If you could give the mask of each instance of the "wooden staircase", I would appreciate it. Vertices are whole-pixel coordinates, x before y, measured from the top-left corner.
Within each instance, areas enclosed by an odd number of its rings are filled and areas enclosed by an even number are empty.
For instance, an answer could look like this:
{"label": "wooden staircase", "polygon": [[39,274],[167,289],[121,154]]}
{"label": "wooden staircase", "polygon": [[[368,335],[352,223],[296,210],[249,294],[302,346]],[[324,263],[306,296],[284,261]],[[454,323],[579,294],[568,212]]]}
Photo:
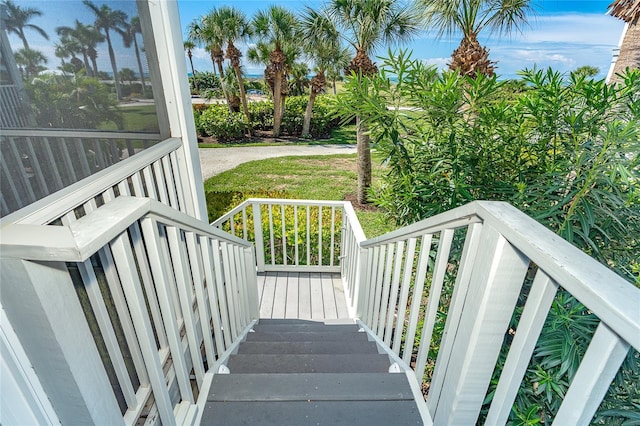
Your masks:
{"label": "wooden staircase", "polygon": [[389,373],[391,365],[388,355],[380,352],[375,342],[369,340],[366,333],[360,332],[355,324],[330,324],[300,320],[262,320],[239,346],[237,353],[230,356],[227,365],[230,373],[214,375],[201,424],[206,425],[397,425],[423,424],[405,373]]}

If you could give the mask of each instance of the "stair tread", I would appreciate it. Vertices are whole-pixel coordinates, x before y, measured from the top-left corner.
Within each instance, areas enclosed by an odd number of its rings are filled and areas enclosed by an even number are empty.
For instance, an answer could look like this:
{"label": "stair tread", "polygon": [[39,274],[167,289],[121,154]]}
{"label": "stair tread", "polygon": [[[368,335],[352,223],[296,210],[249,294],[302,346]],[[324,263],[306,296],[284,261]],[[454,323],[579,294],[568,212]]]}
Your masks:
{"label": "stair tread", "polygon": [[311,324],[288,324],[284,323],[280,324],[265,324],[261,322],[257,324],[253,328],[255,332],[302,332],[315,332],[354,333],[358,331],[358,327],[354,324],[333,324],[329,325],[321,323]]}
{"label": "stair tread", "polygon": [[368,354],[378,354],[376,342],[368,341],[356,340],[354,341],[302,341],[298,342],[268,341],[251,341],[243,342],[239,347],[238,354]]}
{"label": "stair tread", "polygon": [[333,341],[354,341],[352,340],[368,341],[366,333],[350,332],[316,331],[255,331],[257,332],[247,334],[246,341]]}
{"label": "stair tread", "polygon": [[207,401],[345,401],[374,400],[378,401],[387,400],[413,400],[412,392],[405,374],[375,373],[342,374],[330,373],[316,374],[310,373],[301,374],[219,374],[214,376]]}
{"label": "stair tread", "polygon": [[232,374],[257,373],[353,373],[376,372],[387,372],[390,365],[388,356],[383,354],[304,354],[300,355],[292,354],[236,354],[230,356],[227,365]]}
{"label": "stair tread", "polygon": [[423,424],[415,401],[306,401],[266,402],[233,402],[207,401],[202,418],[201,425],[275,425],[282,426],[308,424],[319,425],[365,425],[369,426],[384,425],[400,425]]}

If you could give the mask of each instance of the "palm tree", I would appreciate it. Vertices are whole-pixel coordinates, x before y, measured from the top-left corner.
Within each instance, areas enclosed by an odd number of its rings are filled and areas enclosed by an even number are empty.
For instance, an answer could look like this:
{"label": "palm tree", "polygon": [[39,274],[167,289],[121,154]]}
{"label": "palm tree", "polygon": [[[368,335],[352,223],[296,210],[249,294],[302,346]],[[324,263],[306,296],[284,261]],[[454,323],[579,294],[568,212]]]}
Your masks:
{"label": "palm tree", "polygon": [[117,66],[111,39],[111,30],[115,31],[125,38],[125,28],[127,20],[127,15],[123,11],[111,9],[107,4],[99,7],[89,0],[83,0],[83,4],[90,8],[95,15],[96,19],[94,25],[95,28],[103,32],[108,45],[108,49],[113,75],[117,97],[118,101],[122,99]]}
{"label": "palm tree", "polygon": [[345,69],[349,63],[351,58],[351,54],[348,49],[342,49],[335,52],[335,57],[331,61],[329,66],[326,72],[328,77],[332,82],[332,86],[333,94],[336,95],[337,93],[336,81],[339,79],[342,79]]}
{"label": "palm tree", "polygon": [[640,27],[638,23],[640,19],[640,0],[615,0],[609,7],[609,11],[611,15],[622,20],[626,23],[623,40],[620,46],[619,54],[614,66],[612,79],[616,79],[615,75],[621,73],[627,68],[640,68]]}
{"label": "palm tree", "polygon": [[[303,43],[303,47],[306,54],[314,63],[316,68],[316,75],[311,79],[309,99],[305,113],[303,124],[302,135],[308,135],[310,131],[310,126],[312,114],[313,106],[316,96],[324,91],[326,87],[326,77],[325,73],[341,58],[348,58],[340,64],[343,69],[348,63],[349,54],[347,49],[340,46],[339,35],[334,24],[326,15],[307,6],[301,18],[301,31]],[[315,37],[316,34],[321,31],[325,33],[326,37]]]}
{"label": "palm tree", "polygon": [[272,45],[273,49],[269,54],[269,72],[273,72],[274,82],[273,92],[274,110],[274,119],[273,136],[277,138],[280,134],[280,130],[283,113],[283,107],[284,103],[282,94],[285,69],[287,58],[283,50],[283,45],[292,42],[297,34],[298,26],[298,22],[296,16],[290,11],[284,7],[272,5],[266,10],[257,12],[253,20],[253,25],[256,37],[266,45]]}
{"label": "palm tree", "polygon": [[17,5],[11,0],[6,0],[3,2],[6,7],[6,29],[9,33],[13,32],[22,40],[24,48],[25,49],[29,50],[30,48],[24,33],[24,29],[28,28],[37,32],[43,37],[48,40],[49,38],[46,32],[40,27],[36,25],[28,23],[28,21],[35,17],[43,15],[41,11],[35,8],[29,7],[24,8]]}
{"label": "palm tree", "polygon": [[489,60],[489,51],[480,44],[477,39],[478,34],[485,28],[502,33],[509,33],[514,30],[520,30],[527,22],[527,14],[531,12],[530,0],[418,0],[418,7],[424,9],[424,18],[426,26],[435,28],[439,30],[439,36],[446,34],[450,36],[454,33],[461,32],[463,37],[459,46],[453,53],[449,67],[460,72],[461,74],[473,77],[478,73],[490,76],[494,74],[494,62]]}
{"label": "palm tree", "polygon": [[207,14],[201,17],[199,23],[193,22],[190,31],[190,36],[192,35],[193,39],[197,40],[205,44],[210,53],[212,61],[218,68],[218,74],[221,78],[221,84],[223,93],[229,109],[233,113],[233,109],[230,100],[227,88],[223,82],[224,70],[223,66],[224,58],[224,53],[222,46],[224,42],[223,21],[221,16],[218,10],[214,9]]}
{"label": "palm tree", "polygon": [[[356,55],[344,70],[347,75],[353,73],[359,78],[377,73],[377,68],[369,56],[381,45],[408,40],[418,33],[418,20],[414,12],[408,7],[396,0],[331,0],[327,7],[326,14],[335,23],[341,37],[346,38],[347,42],[355,49]],[[366,203],[366,193],[371,184],[371,157],[369,136],[359,117],[356,118],[357,136],[358,179],[357,198],[358,202]]]}
{"label": "palm tree", "polygon": [[248,20],[243,12],[233,7],[225,6],[218,10],[222,23],[223,36],[227,43],[226,56],[229,60],[235,74],[238,84],[238,89],[243,111],[247,119],[249,137],[252,133],[251,128],[251,117],[248,108],[243,78],[240,66],[240,59],[243,55],[233,43],[239,40],[245,40],[250,36],[251,30]]}
{"label": "palm tree", "polygon": [[91,26],[82,23],[76,19],[75,23],[75,27],[62,26],[56,28],[56,33],[61,36],[61,40],[68,40],[68,42],[74,41],[78,48],[75,53],[82,53],[84,65],[88,76],[97,75],[96,66],[92,69],[89,63],[90,57],[94,64],[97,56],[96,45],[100,42],[104,41],[104,37]]}
{"label": "palm tree", "polygon": [[130,22],[126,26],[126,35],[124,39],[124,43],[125,47],[130,47],[132,43],[135,51],[138,68],[141,81],[142,91],[144,93],[145,84],[144,73],[141,60],[140,49],[138,45],[137,38],[137,34],[142,34],[142,31],[139,17],[136,16],[131,18]]}
{"label": "palm tree", "polygon": [[32,49],[24,48],[15,52],[15,59],[16,63],[19,67],[23,77],[23,79],[28,80],[32,77],[34,77],[41,71],[46,69],[42,64],[47,63],[47,58],[40,52]]}

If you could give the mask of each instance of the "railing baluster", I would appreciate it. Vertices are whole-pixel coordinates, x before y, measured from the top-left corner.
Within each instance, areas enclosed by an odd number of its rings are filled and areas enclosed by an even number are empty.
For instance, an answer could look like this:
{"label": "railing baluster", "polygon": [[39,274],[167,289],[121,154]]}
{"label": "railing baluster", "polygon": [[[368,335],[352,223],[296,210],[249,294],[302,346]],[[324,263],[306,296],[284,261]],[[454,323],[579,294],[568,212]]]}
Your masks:
{"label": "railing baluster", "polygon": [[542,271],[538,270],[529,293],[512,342],[494,394],[486,421],[487,424],[505,424],[508,420],[515,398],[529,363],[538,339],[558,288],[557,284]]}
{"label": "railing baluster", "polygon": [[163,204],[171,205],[169,199],[169,195],[168,197],[166,182],[163,170],[162,160],[158,160],[153,162],[152,166],[155,176],[155,180],[157,184],[158,190],[159,199]]}
{"label": "railing baluster", "polygon": [[387,252],[388,246],[386,245],[381,245],[379,255],[376,262],[377,264],[375,279],[372,281],[374,292],[373,313],[371,323],[374,329],[377,326],[380,313],[380,309],[382,296],[382,289],[384,280],[385,270],[385,257]]}
{"label": "railing baluster", "polygon": [[180,206],[178,200],[176,192],[176,187],[170,160],[166,155],[159,160],[162,166],[161,170],[163,174],[164,179],[166,183],[168,193],[169,205],[175,209],[180,210]]}
{"label": "railing baluster", "polygon": [[322,266],[323,251],[322,248],[322,239],[323,229],[322,206],[319,206],[318,209],[318,266]]}
{"label": "railing baluster", "polygon": [[298,206],[294,204],[294,244],[295,266],[299,266],[299,245],[298,241],[299,237],[299,233],[298,212]]}
{"label": "railing baluster", "polygon": [[306,207],[306,244],[307,248],[306,259],[307,257],[306,265],[309,266],[311,265],[311,242],[310,244],[311,237],[310,228],[311,230],[310,219],[310,207],[308,204]]}
{"label": "railing baluster", "polygon": [[213,335],[215,342],[215,348],[217,352],[214,352],[214,357],[210,359],[208,364],[210,368],[212,364],[226,349],[224,342],[224,337],[222,333],[222,325],[220,317],[220,308],[218,304],[219,298],[214,271],[215,268],[212,253],[211,240],[205,236],[200,236],[200,244],[202,252],[203,262],[203,267],[207,284],[206,289],[209,301],[209,308],[211,313],[213,326]]}
{"label": "railing baluster", "polygon": [[393,258],[395,253],[395,244],[389,243],[387,246],[387,255],[382,286],[380,306],[379,310],[380,314],[378,322],[374,324],[375,328],[374,332],[382,339],[384,335],[384,326],[386,319],[387,307],[389,303],[389,295],[390,291],[393,262]]}
{"label": "railing baluster", "polygon": [[271,264],[272,266],[276,264],[276,257],[274,237],[274,231],[273,226],[274,228],[273,219],[272,204],[267,204],[268,211],[269,227],[269,240],[270,250]]}
{"label": "railing baluster", "polygon": [[[480,243],[480,237],[483,226],[481,223],[469,224],[465,239],[453,292],[449,308],[447,314],[447,319],[444,332],[445,337],[450,330],[457,330],[459,326],[459,320],[467,292],[472,271]],[[449,361],[446,357],[451,355],[454,339],[448,339],[443,336],[436,361],[436,366],[432,378],[427,401],[428,407],[433,414],[437,406],[447,367]]]}
{"label": "railing baluster", "polygon": [[283,203],[281,206],[281,221],[282,241],[283,261],[283,265],[287,265],[288,264],[287,255],[287,247],[286,228],[285,207]]}
{"label": "railing baluster", "polygon": [[420,247],[420,251],[418,259],[418,265],[412,298],[408,324],[403,354],[402,358],[405,363],[410,364],[412,355],[416,332],[420,311],[420,307],[426,275],[428,270],[429,258],[431,246],[432,234],[427,234],[422,237]]}
{"label": "railing baluster", "polygon": [[152,330],[150,321],[148,317],[142,287],[137,275],[135,262],[133,258],[133,254],[126,235],[121,235],[110,244],[116,264],[120,266],[117,271],[126,285],[122,286],[126,296],[127,304],[141,349],[158,411],[163,424],[172,425],[176,424],[175,418],[173,414],[173,405],[170,398],[164,374]]}
{"label": "railing baluster", "polygon": [[114,330],[103,298],[100,290],[98,281],[93,268],[91,259],[77,265],[94,314],[107,350],[122,392],[129,409],[137,407],[137,401],[134,389]]}
{"label": "railing baluster", "polygon": [[418,352],[416,362],[415,372],[417,380],[421,383],[424,372],[430,346],[433,331],[437,318],[438,308],[439,304],[451,247],[454,231],[450,229],[446,229],[440,233],[439,243],[434,267],[432,280],[429,291],[428,299]]}
{"label": "railing baluster", "polygon": [[398,355],[400,355],[401,344],[404,327],[404,320],[406,313],[411,280],[417,240],[416,238],[410,238],[408,241],[407,253],[405,258],[405,262],[403,270],[403,277],[397,311],[398,315],[396,323],[400,329],[396,331],[394,338],[392,350]]}
{"label": "railing baluster", "polygon": [[265,269],[265,259],[264,240],[262,224],[262,217],[261,204],[254,202],[252,204],[252,208],[254,227],[255,236],[256,258],[257,268],[258,272],[263,272]]}
{"label": "railing baluster", "polygon": [[238,306],[235,299],[235,283],[233,279],[233,266],[230,257],[228,244],[225,242],[221,242],[221,249],[223,264],[223,270],[225,278],[224,282],[225,286],[225,291],[227,302],[227,306],[229,309],[229,314],[231,333],[231,341],[234,342],[238,334],[239,326],[237,322],[237,308]]}
{"label": "railing baluster", "polygon": [[404,253],[405,241],[397,241],[395,249],[392,283],[390,293],[387,314],[387,320],[385,328],[382,333],[384,337],[384,343],[390,346],[391,344],[391,338],[393,334],[393,326],[395,314],[397,306],[399,285]]}
{"label": "railing baluster", "polygon": [[609,328],[606,324],[600,322],[579,367],[571,383],[563,401],[553,421],[553,425],[588,425],[605,395],[629,350],[630,345]]}
{"label": "railing baluster", "polygon": [[166,230],[168,237],[173,269],[174,269],[179,298],[182,309],[183,318],[188,342],[197,383],[199,388],[201,387],[204,375],[203,363],[200,353],[200,345],[195,333],[196,329],[192,303],[193,298],[192,293],[192,280],[187,267],[187,261],[184,249],[185,244],[182,232],[178,229],[174,227],[167,227]]}
{"label": "railing baluster", "polygon": [[366,323],[372,324],[373,322],[375,308],[374,304],[376,296],[376,286],[379,267],[380,251],[384,248],[376,245],[373,249],[369,259],[369,263],[367,269],[369,272],[367,279],[368,284],[367,305]]}
{"label": "railing baluster", "polygon": [[335,222],[336,218],[335,211],[335,207],[331,206],[331,219],[330,240],[330,260],[329,264],[330,266],[334,266],[334,254],[335,248],[334,250],[335,236]]}
{"label": "railing baluster", "polygon": [[162,317],[173,362],[180,394],[183,401],[193,402],[194,400],[189,378],[190,373],[187,367],[182,348],[182,340],[180,336],[180,328],[178,324],[178,316],[175,310],[174,301],[170,289],[172,282],[168,277],[172,273],[168,270],[169,260],[164,251],[159,248],[163,245],[160,235],[158,225],[154,220],[147,218],[142,220],[142,232],[147,245],[150,263],[160,308],[163,313]]}
{"label": "railing baluster", "polygon": [[242,222],[243,234],[243,238],[244,240],[248,240],[247,221],[247,217],[246,206],[242,211]]}
{"label": "railing baluster", "polygon": [[222,323],[223,334],[225,339],[225,351],[233,342],[230,319],[232,317],[227,304],[228,297],[226,293],[225,276],[223,261],[223,252],[221,244],[218,240],[212,240],[212,253],[215,272],[215,281],[217,290],[219,307]]}
{"label": "railing baluster", "polygon": [[194,283],[194,287],[197,303],[197,307],[200,319],[200,323],[207,361],[208,368],[215,358],[215,352],[213,347],[213,343],[210,326],[210,317],[208,307],[205,298],[204,283],[202,269],[202,249],[199,243],[198,238],[194,233],[186,232],[187,251]]}

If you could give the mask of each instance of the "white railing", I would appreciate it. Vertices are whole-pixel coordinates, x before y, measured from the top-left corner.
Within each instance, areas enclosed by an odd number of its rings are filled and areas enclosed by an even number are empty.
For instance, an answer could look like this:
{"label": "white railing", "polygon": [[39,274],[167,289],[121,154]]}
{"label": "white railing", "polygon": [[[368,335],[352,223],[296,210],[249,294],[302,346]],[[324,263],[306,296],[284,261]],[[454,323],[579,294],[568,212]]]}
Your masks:
{"label": "white railing", "polygon": [[158,134],[86,131],[22,129],[1,129],[0,134],[0,157],[1,183],[0,212],[3,216],[24,207],[128,158],[162,140]]}
{"label": "white railing", "polygon": [[524,289],[530,288],[507,355],[485,422],[489,424],[505,424],[558,288],[570,293],[599,319],[600,323],[554,420],[556,425],[589,424],[631,346],[640,351],[640,290],[510,205],[499,202],[475,202],[360,244],[362,251],[357,315],[406,365],[414,370],[417,380],[428,385],[427,404],[435,424],[476,424],[519,296]]}
{"label": "white railing", "polygon": [[212,223],[212,225],[240,238],[255,243],[258,271],[340,272],[340,262],[345,210],[345,203],[333,201],[292,200],[284,199],[249,199]]}
{"label": "white railing", "polygon": [[174,138],[166,140],[122,161],[118,166],[99,171],[89,178],[71,185],[29,205],[14,213],[0,218],[0,225],[11,223],[46,224],[57,223],[68,213],[75,210],[76,216],[82,216],[83,212],[91,210],[92,205],[101,205],[120,195],[133,195],[139,197],[147,197],[161,202],[183,212],[188,211],[184,196],[185,192],[182,186],[177,151],[181,145],[181,139]]}
{"label": "white railing", "polygon": [[[82,396],[88,407],[113,400],[111,407],[98,422],[107,422],[121,413],[125,424],[136,424],[143,416],[148,420],[158,417],[166,425],[195,420],[197,413],[196,402],[201,393],[206,394],[205,372],[215,370],[228,354],[233,344],[259,315],[254,252],[251,245],[154,200],[122,196],[98,207],[90,200],[84,207],[85,216],[78,218],[72,210],[61,219],[64,226],[12,224],[2,228],[2,258],[36,262],[39,267],[67,262],[72,277],[77,269],[81,284],[78,295],[97,346],[106,348],[99,354],[111,378],[112,395],[100,394],[89,389]],[[53,330],[62,324],[50,323]],[[77,341],[58,344],[76,345]]]}

